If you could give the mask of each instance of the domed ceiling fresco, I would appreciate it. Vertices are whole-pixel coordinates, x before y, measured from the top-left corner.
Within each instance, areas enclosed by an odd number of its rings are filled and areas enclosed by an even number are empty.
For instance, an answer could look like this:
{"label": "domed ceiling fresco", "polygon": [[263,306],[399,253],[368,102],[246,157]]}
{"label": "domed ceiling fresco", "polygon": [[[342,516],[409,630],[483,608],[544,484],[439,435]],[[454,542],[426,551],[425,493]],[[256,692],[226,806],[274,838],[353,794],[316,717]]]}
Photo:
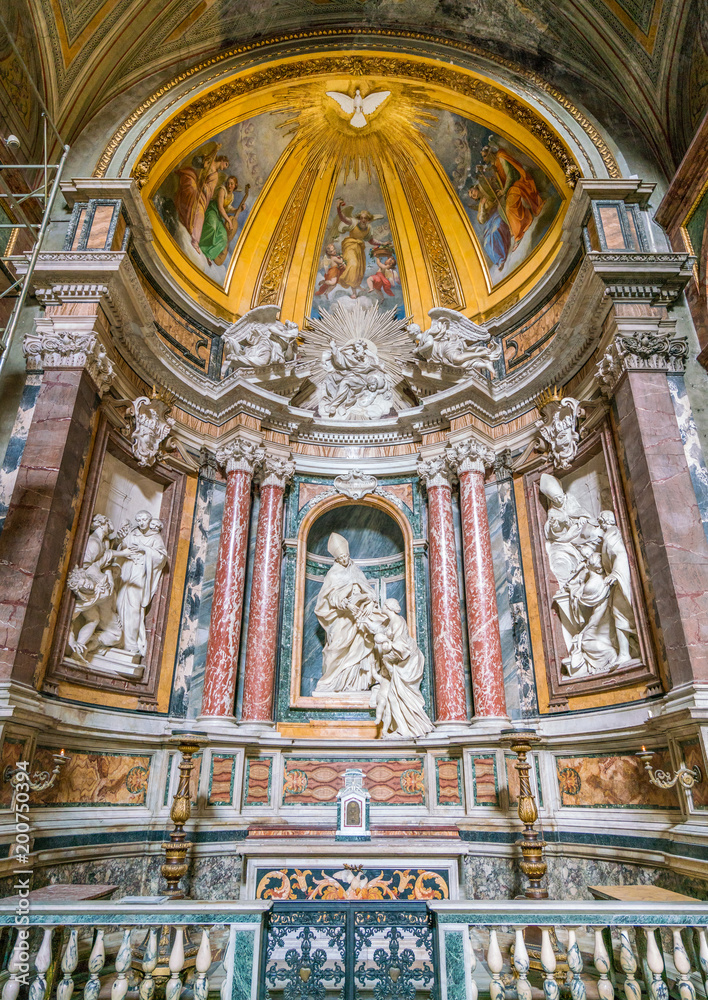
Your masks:
{"label": "domed ceiling fresco", "polygon": [[[335,59],[285,63],[258,87],[235,80],[198,99],[145,147],[134,168],[155,232],[157,253],[175,280],[202,304],[228,320],[261,305],[279,305],[283,317],[302,325],[340,307],[377,308],[420,323],[435,306],[458,310],[477,322],[499,313],[539,279],[557,252],[562,219],[578,169],[558,136],[516,97],[474,75],[412,60],[365,56],[347,60],[348,73],[340,72]],[[273,75],[284,82],[273,86]]]}

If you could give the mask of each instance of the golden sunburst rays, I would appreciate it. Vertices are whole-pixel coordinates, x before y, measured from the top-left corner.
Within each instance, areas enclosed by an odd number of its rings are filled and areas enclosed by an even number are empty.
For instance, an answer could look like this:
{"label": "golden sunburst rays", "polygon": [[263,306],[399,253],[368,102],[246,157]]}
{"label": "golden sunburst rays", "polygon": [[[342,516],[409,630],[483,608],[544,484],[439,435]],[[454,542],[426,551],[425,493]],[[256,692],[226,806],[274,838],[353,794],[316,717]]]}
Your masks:
{"label": "golden sunburst rays", "polygon": [[338,348],[359,341],[364,341],[373,346],[387,373],[395,386],[402,378],[402,366],[412,357],[412,341],[405,328],[410,320],[398,318],[394,310],[384,309],[364,299],[348,299],[338,301],[331,311],[323,310],[321,317],[307,319],[307,329],[303,338],[302,356],[304,360],[311,360],[322,367],[322,356],[328,354],[332,340]]}
{"label": "golden sunburst rays", "polygon": [[[422,88],[383,78],[336,77],[291,88],[273,96],[285,101],[278,111],[289,116],[279,127],[294,135],[294,141],[303,149],[308,163],[321,176],[335,164],[343,171],[345,181],[350,171],[356,178],[363,169],[371,179],[372,170],[384,163],[393,165],[396,158],[405,155],[405,149],[412,144],[420,148],[424,146],[423,129],[437,120],[437,116],[424,108],[430,100]],[[366,119],[366,124],[360,128],[352,127],[351,117],[328,92],[344,93],[353,100],[358,91],[362,99],[383,91],[390,94]]]}

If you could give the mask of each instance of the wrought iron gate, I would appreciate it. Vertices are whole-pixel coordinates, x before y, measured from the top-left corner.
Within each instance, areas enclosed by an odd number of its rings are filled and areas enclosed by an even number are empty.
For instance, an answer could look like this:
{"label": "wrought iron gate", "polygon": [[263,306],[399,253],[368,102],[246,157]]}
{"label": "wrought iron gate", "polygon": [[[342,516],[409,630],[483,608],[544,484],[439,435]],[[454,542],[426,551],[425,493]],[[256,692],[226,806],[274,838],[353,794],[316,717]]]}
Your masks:
{"label": "wrought iron gate", "polygon": [[264,920],[259,991],[259,1000],[377,1000],[437,1000],[439,967],[435,915],[423,902],[320,902],[275,903]]}

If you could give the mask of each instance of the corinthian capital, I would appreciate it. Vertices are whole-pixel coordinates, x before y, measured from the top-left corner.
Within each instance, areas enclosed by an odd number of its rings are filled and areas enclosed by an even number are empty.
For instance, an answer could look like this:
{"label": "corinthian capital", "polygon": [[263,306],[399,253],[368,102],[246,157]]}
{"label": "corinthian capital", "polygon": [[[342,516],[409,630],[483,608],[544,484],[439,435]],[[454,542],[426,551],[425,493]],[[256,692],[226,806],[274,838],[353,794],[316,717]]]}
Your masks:
{"label": "corinthian capital", "polygon": [[445,454],[431,458],[425,458],[419,456],[417,467],[418,476],[422,479],[427,489],[437,486],[451,486],[451,482],[453,477],[453,473],[448,463]]}
{"label": "corinthian capital", "polygon": [[72,331],[55,327],[54,323],[44,330],[38,322],[35,329],[26,335],[22,345],[28,371],[33,372],[48,369],[85,369],[95,383],[98,393],[102,396],[115,379],[115,370],[102,343],[96,333],[88,331]]}
{"label": "corinthian capital", "polygon": [[458,476],[467,472],[475,472],[484,473],[485,468],[493,466],[495,456],[493,449],[478,440],[472,438],[454,444],[449,443],[446,450],[447,460],[451,468],[456,472]]}
{"label": "corinthian capital", "polygon": [[245,472],[252,476],[265,457],[266,453],[265,448],[247,440],[239,438],[233,442],[218,449],[216,453],[217,462],[225,468],[227,474],[236,471]]}
{"label": "corinthian capital", "polygon": [[603,393],[608,396],[612,395],[624,372],[637,371],[680,373],[684,372],[688,353],[688,345],[685,337],[676,333],[674,323],[665,326],[659,325],[631,330],[623,329],[618,330],[613,340],[597,366],[597,376]]}
{"label": "corinthian capital", "polygon": [[268,486],[276,486],[284,488],[293,477],[295,470],[295,462],[290,458],[286,459],[282,457],[267,454],[263,462],[260,472],[259,478],[261,487]]}

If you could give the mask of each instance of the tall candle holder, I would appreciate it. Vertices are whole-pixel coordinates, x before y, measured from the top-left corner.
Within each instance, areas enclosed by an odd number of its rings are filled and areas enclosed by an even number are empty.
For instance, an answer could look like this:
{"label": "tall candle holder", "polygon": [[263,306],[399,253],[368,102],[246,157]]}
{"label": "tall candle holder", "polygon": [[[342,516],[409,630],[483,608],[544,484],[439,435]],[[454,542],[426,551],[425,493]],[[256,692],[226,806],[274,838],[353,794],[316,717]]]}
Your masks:
{"label": "tall candle holder", "polygon": [[525,892],[525,898],[536,899],[548,898],[548,891],[540,884],[548,869],[543,856],[545,842],[534,826],[539,815],[529,776],[531,765],[526,755],[543,740],[532,730],[502,730],[502,742],[510,747],[517,757],[515,764],[519,777],[518,816],[524,825],[523,838],[517,842],[522,852],[521,869],[528,878],[530,883]]}
{"label": "tall candle holder", "polygon": [[161,873],[167,884],[166,894],[174,899],[184,898],[187,894],[179,888],[180,880],[187,874],[188,868],[187,855],[192,843],[186,839],[184,827],[191,815],[190,780],[194,764],[193,756],[209,742],[205,734],[193,732],[182,732],[172,736],[168,742],[179,749],[181,756],[179,767],[180,774],[178,786],[172,801],[170,815],[175,827],[168,842],[163,843],[166,859],[161,868]]}

